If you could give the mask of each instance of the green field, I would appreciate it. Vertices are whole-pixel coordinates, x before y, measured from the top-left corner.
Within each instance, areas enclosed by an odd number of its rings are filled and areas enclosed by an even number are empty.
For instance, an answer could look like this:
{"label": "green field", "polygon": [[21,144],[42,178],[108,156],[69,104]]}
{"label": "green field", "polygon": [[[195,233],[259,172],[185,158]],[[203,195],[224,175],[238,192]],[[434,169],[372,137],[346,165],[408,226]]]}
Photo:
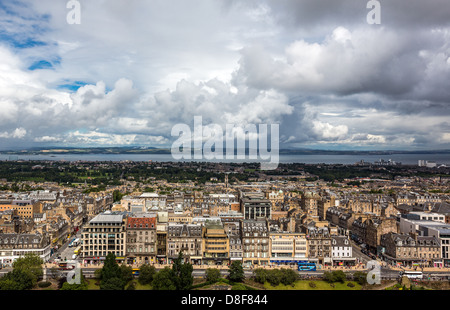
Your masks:
{"label": "green field", "polygon": [[[340,282],[333,283],[334,287],[329,283],[325,281],[314,281],[303,280],[299,281],[296,281],[294,286],[289,285],[287,286],[282,284],[275,286],[273,286],[267,282],[263,286],[268,290],[360,290],[362,286],[357,283],[352,281],[347,281],[344,283],[338,283]],[[310,282],[315,284],[316,287],[311,287],[309,284]],[[353,283],[354,287],[347,286],[348,283]]]}
{"label": "green field", "polygon": [[[128,286],[129,286],[131,282],[134,282],[135,284],[135,289],[138,290],[150,290],[152,289],[151,285],[144,285],[140,284],[137,280],[134,280],[127,284],[127,285],[125,288],[126,290]],[[95,284],[100,280],[92,279],[88,279],[86,280],[88,283],[88,290],[98,290],[100,289],[99,285]]]}

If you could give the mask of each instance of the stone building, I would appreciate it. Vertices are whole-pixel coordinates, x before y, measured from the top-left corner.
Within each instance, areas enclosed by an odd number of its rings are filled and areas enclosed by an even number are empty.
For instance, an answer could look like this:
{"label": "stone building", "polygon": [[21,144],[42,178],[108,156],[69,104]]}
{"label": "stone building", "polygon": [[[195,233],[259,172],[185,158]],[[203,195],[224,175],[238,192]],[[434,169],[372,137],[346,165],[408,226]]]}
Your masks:
{"label": "stone building", "polygon": [[213,221],[207,221],[204,225],[202,231],[202,252],[203,250],[202,260],[203,264],[212,265],[225,265],[229,264],[230,260],[230,243],[229,239],[221,222]]}
{"label": "stone building", "polygon": [[332,255],[331,236],[328,227],[322,227],[320,228],[313,228],[309,229],[307,237],[308,245],[308,260],[317,264],[322,265],[332,265]]}
{"label": "stone building", "polygon": [[386,261],[391,264],[411,267],[416,266],[432,266],[435,261],[441,261],[440,245],[436,237],[430,237],[393,233],[389,233],[381,236],[381,245],[384,249],[383,255]]}
{"label": "stone building", "polygon": [[248,266],[253,265],[268,265],[270,260],[269,230],[267,221],[261,218],[257,220],[243,220],[242,223],[241,229],[243,248],[243,264]]}
{"label": "stone building", "polygon": [[167,229],[167,254],[169,263],[177,258],[180,252],[182,252],[184,261],[193,264],[200,264],[202,259],[202,224],[185,224],[169,223]]}
{"label": "stone building", "polygon": [[128,217],[126,225],[126,250],[127,262],[140,264],[145,263],[155,263],[157,250],[156,247],[156,215],[151,216],[141,217]]}
{"label": "stone building", "polygon": [[35,232],[37,233],[0,233],[0,264],[4,267],[11,267],[14,261],[21,256],[25,255],[28,253],[37,254],[45,263],[49,260],[51,253],[50,239],[48,235]]}
{"label": "stone building", "polygon": [[381,235],[388,234],[386,233],[392,232],[397,233],[398,231],[397,226],[397,222],[395,218],[370,218],[365,221],[366,234],[365,241],[370,251],[377,254],[377,249],[381,243]]}

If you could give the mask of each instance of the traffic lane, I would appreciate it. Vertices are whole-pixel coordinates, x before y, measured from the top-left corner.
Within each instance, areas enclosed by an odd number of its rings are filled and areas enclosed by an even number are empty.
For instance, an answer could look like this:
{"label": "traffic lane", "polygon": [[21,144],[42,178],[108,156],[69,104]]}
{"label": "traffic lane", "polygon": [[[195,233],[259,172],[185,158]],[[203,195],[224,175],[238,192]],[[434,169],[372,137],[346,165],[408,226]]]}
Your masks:
{"label": "traffic lane", "polygon": [[358,246],[353,242],[351,242],[353,257],[356,257],[359,261],[360,262],[364,264],[367,264],[367,262],[373,260],[373,258],[369,257],[369,256],[362,252],[361,248]]}

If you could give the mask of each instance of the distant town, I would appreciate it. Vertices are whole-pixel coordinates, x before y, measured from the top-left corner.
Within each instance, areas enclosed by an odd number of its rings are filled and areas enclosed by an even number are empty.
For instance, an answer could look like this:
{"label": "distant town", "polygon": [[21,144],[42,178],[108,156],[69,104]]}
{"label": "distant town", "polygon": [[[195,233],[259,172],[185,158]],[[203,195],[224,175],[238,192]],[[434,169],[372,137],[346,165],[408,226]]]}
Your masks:
{"label": "distant town", "polygon": [[[0,275],[5,276],[15,269],[15,262],[28,255],[39,256],[44,271],[39,280],[50,283],[50,278],[63,278],[72,265],[78,264],[86,281],[97,276],[111,256],[118,265],[128,267],[134,278],[139,278],[144,266],[153,266],[158,273],[180,263],[192,265],[192,287],[215,283],[204,281],[211,269],[218,269],[225,278],[233,265],[240,264],[246,281],[242,285],[258,289],[268,289],[281,283],[267,284],[260,272],[278,270],[296,271],[292,283],[308,281],[310,290],[315,288],[313,280],[332,282],[330,274],[343,271],[347,281],[356,281],[358,275],[371,273],[374,265],[379,267],[380,281],[373,286],[369,278],[346,287],[389,289],[410,288],[447,289],[450,277],[450,167],[423,160],[414,165],[383,161],[371,163],[361,161],[351,165],[301,164],[280,164],[276,170],[260,171],[257,163],[163,162],[132,162],[40,161],[11,160],[0,162]],[[221,283],[221,288],[230,289],[234,284]],[[149,289],[159,286],[155,283],[149,285]]]}

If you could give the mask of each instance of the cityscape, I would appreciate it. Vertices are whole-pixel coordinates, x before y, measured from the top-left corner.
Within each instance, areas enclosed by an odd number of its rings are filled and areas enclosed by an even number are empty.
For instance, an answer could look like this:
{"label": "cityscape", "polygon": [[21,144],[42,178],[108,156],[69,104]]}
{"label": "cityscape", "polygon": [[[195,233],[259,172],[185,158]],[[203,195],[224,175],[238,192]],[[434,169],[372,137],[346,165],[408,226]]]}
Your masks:
{"label": "cityscape", "polygon": [[[190,267],[186,289],[232,290],[237,289],[268,290],[296,285],[297,289],[347,289],[370,290],[403,289],[448,289],[450,273],[449,247],[450,233],[450,167],[429,167],[421,165],[385,165],[357,162],[352,165],[329,165],[281,164],[276,170],[260,171],[256,163],[158,162],[136,162],[42,161],[14,160],[0,162],[0,215],[0,255],[1,271],[0,287],[8,289],[12,283],[2,281],[5,277],[12,281],[17,262],[32,257],[40,259],[40,275],[24,289],[35,289],[44,283],[56,289],[125,289],[181,289],[172,282],[160,282],[158,275],[172,270],[177,264]],[[104,283],[99,274],[107,265],[108,260],[117,265],[121,278],[127,269],[130,278],[123,278],[120,284]],[[242,271],[241,277],[230,281],[236,266]],[[74,270],[78,272],[78,284],[72,279]],[[153,279],[141,281],[141,275],[148,276]],[[375,270],[377,274],[373,277],[367,276]]]}
{"label": "cityscape", "polygon": [[164,306],[278,306],[288,301],[325,300],[332,306],[357,296],[382,307],[380,294],[410,294],[446,293],[450,288],[450,94],[448,84],[450,80],[450,6],[447,0],[231,0],[57,0],[0,0],[0,293],[30,294],[30,301],[40,300],[47,293],[82,302],[92,294],[103,307],[103,301],[117,301],[154,300]]}

